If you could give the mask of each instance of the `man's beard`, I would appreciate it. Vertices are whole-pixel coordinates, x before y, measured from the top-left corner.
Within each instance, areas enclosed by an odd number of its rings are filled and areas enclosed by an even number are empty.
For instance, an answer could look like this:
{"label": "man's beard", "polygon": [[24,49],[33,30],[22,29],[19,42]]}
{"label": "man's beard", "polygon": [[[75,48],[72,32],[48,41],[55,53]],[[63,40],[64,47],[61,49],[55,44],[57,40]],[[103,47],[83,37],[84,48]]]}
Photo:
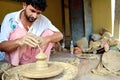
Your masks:
{"label": "man's beard", "polygon": [[28,16],[25,10],[24,13],[24,14],[26,18],[29,22],[33,22],[37,19],[36,18]]}

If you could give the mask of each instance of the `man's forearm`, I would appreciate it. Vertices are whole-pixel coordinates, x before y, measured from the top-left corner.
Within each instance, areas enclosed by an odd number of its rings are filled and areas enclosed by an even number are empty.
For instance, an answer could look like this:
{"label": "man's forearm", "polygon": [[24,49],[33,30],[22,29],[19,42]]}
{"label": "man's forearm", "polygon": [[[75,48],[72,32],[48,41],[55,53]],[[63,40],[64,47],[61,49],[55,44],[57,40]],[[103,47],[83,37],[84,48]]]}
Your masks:
{"label": "man's forearm", "polygon": [[18,40],[12,40],[10,41],[4,41],[0,43],[0,51],[3,51],[8,53],[13,51],[17,49],[19,45],[18,42]]}
{"label": "man's forearm", "polygon": [[50,42],[52,42],[52,43],[60,41],[62,38],[63,40],[63,34],[60,32],[55,32],[54,34],[50,36]]}

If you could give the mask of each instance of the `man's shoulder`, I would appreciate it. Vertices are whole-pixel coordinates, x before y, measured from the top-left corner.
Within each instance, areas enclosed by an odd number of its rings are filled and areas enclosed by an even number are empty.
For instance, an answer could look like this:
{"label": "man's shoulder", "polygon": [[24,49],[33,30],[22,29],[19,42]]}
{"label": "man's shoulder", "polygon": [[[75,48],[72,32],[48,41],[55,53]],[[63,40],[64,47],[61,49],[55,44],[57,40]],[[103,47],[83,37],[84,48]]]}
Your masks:
{"label": "man's shoulder", "polygon": [[15,15],[19,12],[13,12],[6,14],[6,17],[15,17]]}
{"label": "man's shoulder", "polygon": [[50,21],[45,15],[41,14],[39,18],[37,19],[41,21],[42,19],[42,22],[46,21],[44,22],[49,21]]}

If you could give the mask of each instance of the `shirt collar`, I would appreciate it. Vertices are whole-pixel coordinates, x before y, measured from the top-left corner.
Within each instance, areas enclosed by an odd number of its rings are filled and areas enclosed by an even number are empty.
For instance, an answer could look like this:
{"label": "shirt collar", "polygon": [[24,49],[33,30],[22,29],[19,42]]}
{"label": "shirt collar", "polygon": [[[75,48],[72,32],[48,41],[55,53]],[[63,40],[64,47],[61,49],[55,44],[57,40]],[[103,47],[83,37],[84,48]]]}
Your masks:
{"label": "shirt collar", "polygon": [[18,24],[20,21],[20,16],[21,12],[25,9],[21,9],[23,10],[18,11],[15,17],[15,20]]}

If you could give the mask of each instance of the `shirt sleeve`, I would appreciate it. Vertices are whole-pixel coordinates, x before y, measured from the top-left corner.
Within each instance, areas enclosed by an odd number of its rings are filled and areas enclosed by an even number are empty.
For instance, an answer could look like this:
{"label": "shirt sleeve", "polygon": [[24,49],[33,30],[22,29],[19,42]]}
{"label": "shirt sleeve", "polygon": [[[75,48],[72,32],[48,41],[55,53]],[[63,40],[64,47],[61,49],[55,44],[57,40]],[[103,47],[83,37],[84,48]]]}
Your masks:
{"label": "shirt sleeve", "polygon": [[49,27],[47,28],[53,31],[58,32],[59,32],[59,31],[49,20],[48,23],[45,25]]}
{"label": "shirt sleeve", "polygon": [[10,24],[9,19],[10,19],[8,15],[6,15],[2,23],[1,27],[0,38],[0,42],[1,42],[6,40],[7,42],[10,32],[13,30],[10,28]]}
{"label": "shirt sleeve", "polygon": [[41,22],[43,23],[45,28],[48,29],[53,30],[51,31],[59,32],[59,29],[52,24],[51,22],[46,16],[42,15],[41,16]]}

